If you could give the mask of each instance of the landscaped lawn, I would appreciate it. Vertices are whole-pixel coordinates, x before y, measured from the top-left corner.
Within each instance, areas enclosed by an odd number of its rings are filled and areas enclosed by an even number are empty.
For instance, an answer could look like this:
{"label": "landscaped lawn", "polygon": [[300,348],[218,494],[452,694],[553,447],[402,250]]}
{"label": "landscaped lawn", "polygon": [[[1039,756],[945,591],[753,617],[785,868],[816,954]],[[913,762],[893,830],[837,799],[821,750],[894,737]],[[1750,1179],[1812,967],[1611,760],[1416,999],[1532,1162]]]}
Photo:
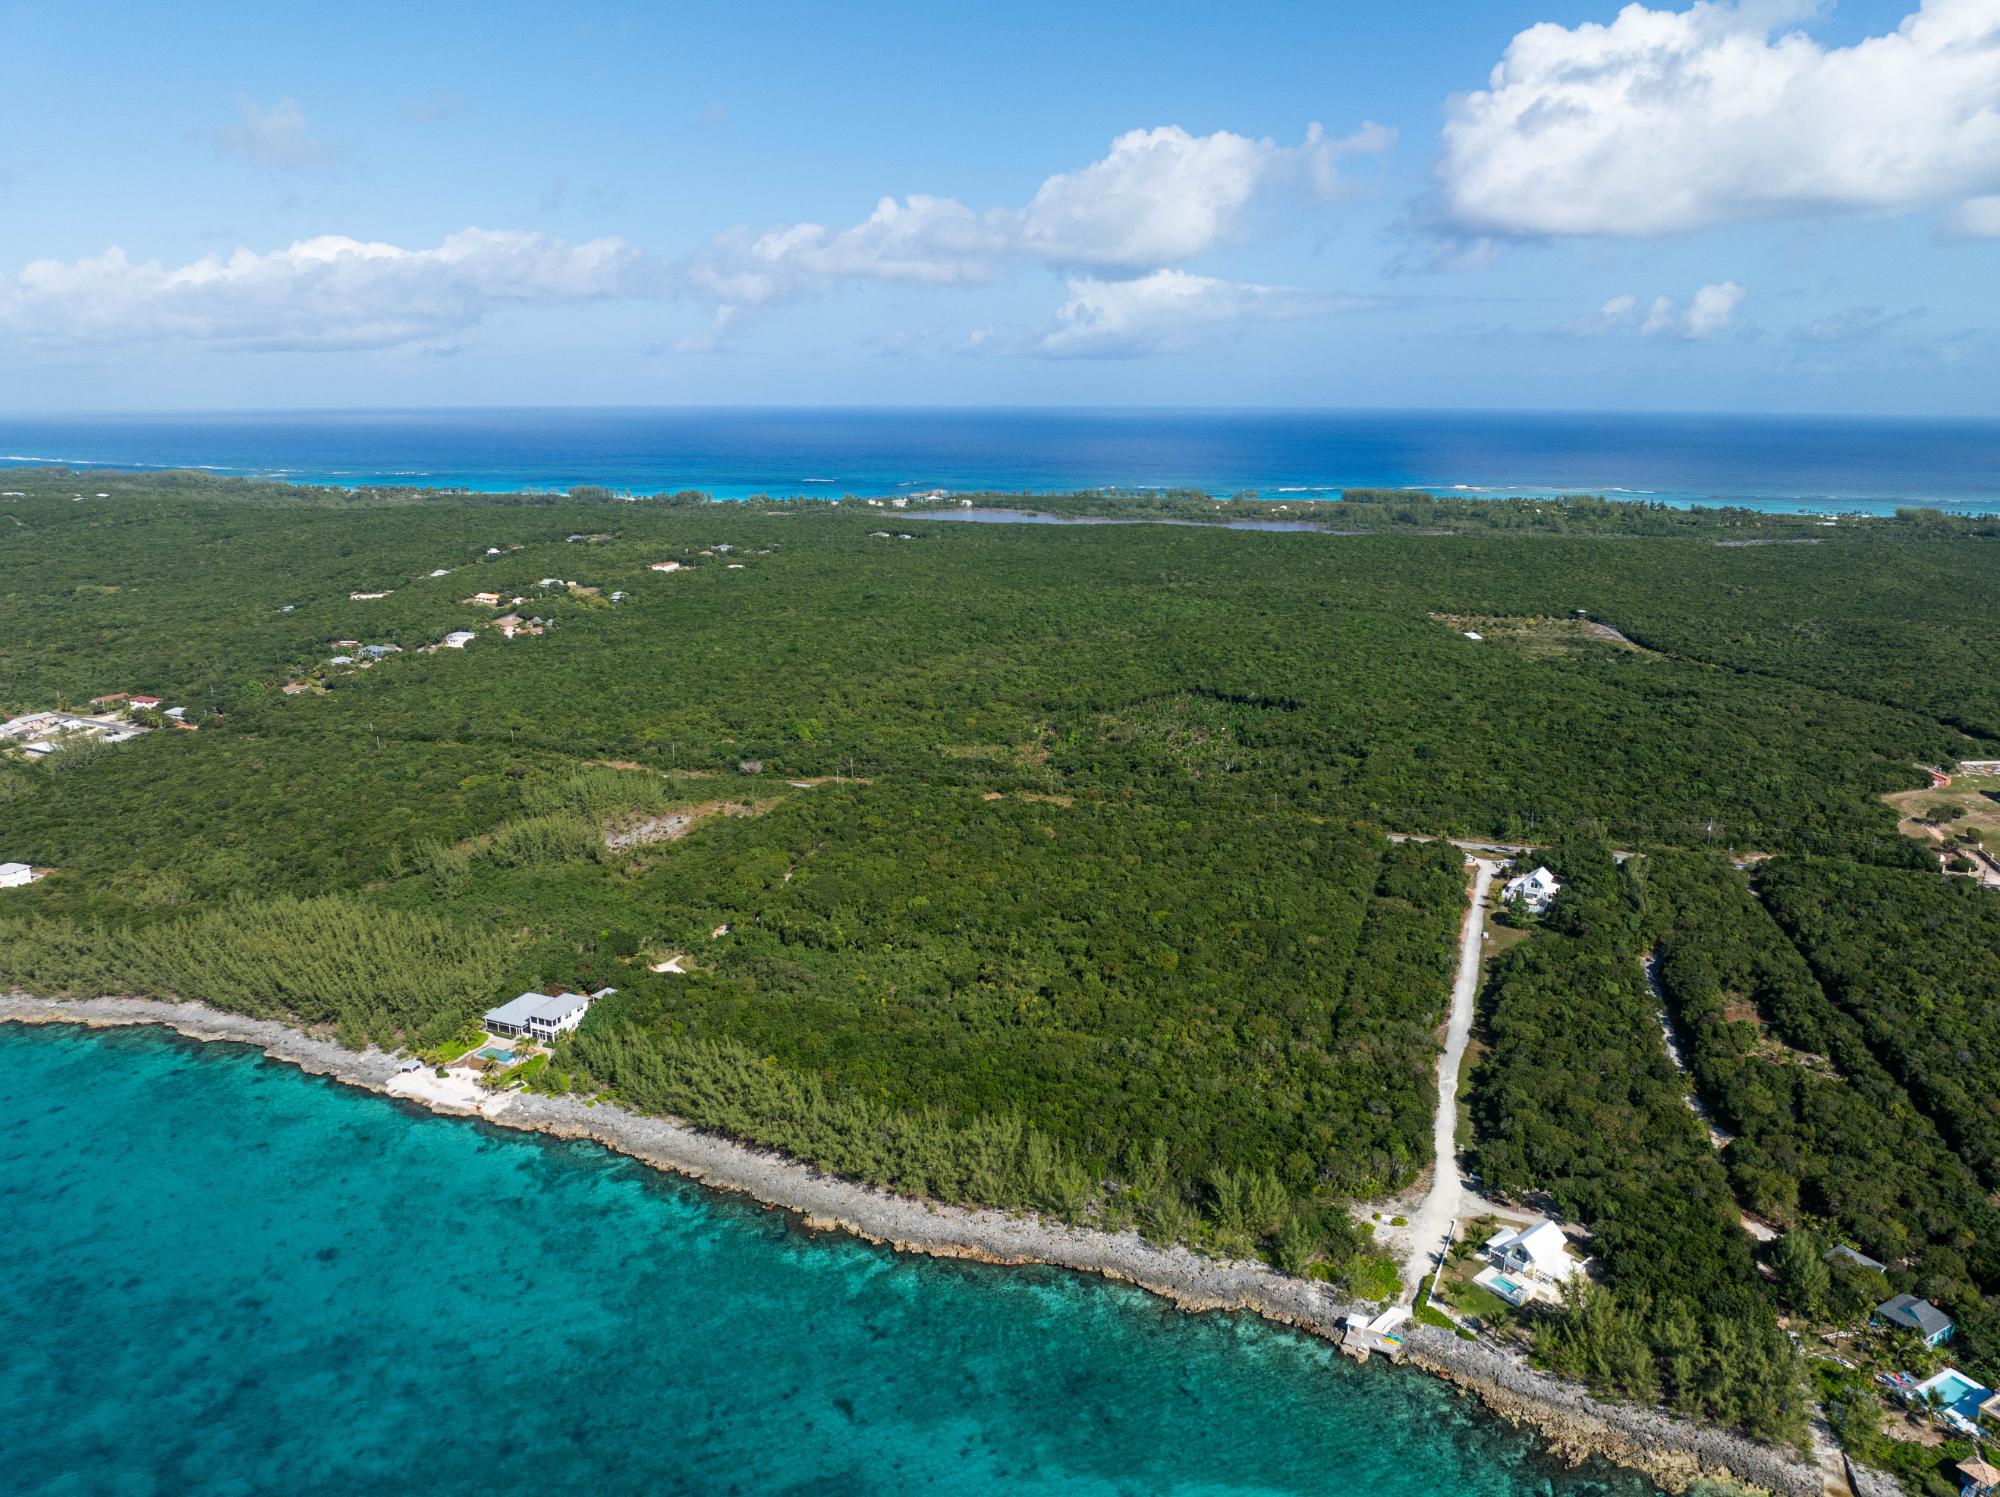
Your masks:
{"label": "landscaped lawn", "polygon": [[1445,1298],[1463,1315],[1477,1317],[1491,1324],[1502,1324],[1512,1315],[1512,1306],[1482,1285],[1466,1281],[1447,1281],[1444,1287]]}

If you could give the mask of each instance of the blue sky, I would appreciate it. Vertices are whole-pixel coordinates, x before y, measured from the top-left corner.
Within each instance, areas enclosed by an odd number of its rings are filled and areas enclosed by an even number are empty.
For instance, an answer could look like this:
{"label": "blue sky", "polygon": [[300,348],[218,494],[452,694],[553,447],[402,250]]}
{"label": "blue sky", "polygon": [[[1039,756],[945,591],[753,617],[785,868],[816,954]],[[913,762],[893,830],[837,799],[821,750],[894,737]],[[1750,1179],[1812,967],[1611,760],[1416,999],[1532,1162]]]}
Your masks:
{"label": "blue sky", "polygon": [[1120,404],[1604,408],[2000,414],[2000,0],[1600,4],[1096,5],[390,6],[362,2],[329,9],[195,3],[151,9],[0,3],[10,91],[0,162],[0,408],[24,410],[506,404]]}

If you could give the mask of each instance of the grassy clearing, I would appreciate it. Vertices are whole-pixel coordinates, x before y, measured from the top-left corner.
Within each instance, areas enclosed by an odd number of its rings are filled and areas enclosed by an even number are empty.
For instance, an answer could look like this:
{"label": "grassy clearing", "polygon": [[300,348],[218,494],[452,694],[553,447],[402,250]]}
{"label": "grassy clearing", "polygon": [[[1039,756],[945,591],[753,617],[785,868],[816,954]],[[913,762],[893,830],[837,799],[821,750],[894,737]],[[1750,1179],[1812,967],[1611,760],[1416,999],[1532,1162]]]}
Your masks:
{"label": "grassy clearing", "polygon": [[1430,617],[1462,634],[1478,633],[1483,642],[1501,644],[1536,659],[1577,655],[1592,650],[1609,649],[1638,655],[1657,656],[1657,652],[1647,650],[1628,639],[1615,628],[1583,618],[1537,616],[1517,617],[1486,615],[1432,613]]}

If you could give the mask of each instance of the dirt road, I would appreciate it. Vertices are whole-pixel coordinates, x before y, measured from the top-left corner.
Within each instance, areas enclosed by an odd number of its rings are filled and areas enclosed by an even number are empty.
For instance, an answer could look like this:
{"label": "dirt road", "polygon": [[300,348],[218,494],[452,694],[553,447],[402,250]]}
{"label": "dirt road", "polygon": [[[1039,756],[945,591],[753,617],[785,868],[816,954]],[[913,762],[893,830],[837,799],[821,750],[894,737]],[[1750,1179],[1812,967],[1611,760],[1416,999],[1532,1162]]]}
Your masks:
{"label": "dirt road", "polygon": [[1413,1299],[1443,1250],[1447,1234],[1464,1209],[1466,1195],[1456,1153],[1456,1102],[1460,1067],[1469,1038],[1478,989],[1489,892],[1499,864],[1476,858],[1469,905],[1462,927],[1460,953],[1443,1048],[1438,1061],[1437,1107],[1434,1119],[1434,1166],[1430,1188],[1410,1220],[1402,1269],[1405,1303]]}

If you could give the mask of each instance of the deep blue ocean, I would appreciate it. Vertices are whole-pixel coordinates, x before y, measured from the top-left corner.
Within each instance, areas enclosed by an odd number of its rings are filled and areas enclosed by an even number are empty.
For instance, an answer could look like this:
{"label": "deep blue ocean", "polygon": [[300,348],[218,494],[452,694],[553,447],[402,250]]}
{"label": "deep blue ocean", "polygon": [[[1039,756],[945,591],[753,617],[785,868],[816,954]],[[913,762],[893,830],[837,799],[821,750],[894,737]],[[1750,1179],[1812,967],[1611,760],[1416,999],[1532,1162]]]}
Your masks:
{"label": "deep blue ocean", "polygon": [[10,1092],[0,1131],[0,1205],[10,1284],[0,1299],[0,1399],[8,1430],[0,1486],[10,1493],[153,1494],[306,1492],[1007,1494],[1410,1497],[1657,1497],[1642,1479],[1604,1469],[1570,1473],[1441,1383],[1408,1370],[1354,1366],[1315,1341],[1244,1317],[1180,1315],[1144,1293],[1069,1274],[907,1260],[658,1175],[591,1145],[553,1142],[425,1113],[296,1072],[241,1046],[192,1044],[162,1032],[0,1026],[0,1068]]}
{"label": "deep blue ocean", "polygon": [[342,485],[403,484],[495,490],[594,484],[640,493],[700,488],[717,497],[879,495],[934,489],[1057,492],[1083,488],[1186,488],[1270,496],[1365,486],[1407,486],[1495,495],[1578,492],[1783,509],[1887,512],[1900,503],[1936,504],[1978,512],[2000,511],[2000,421],[1517,413],[939,410],[597,410],[563,409],[0,418],[0,462],[189,467]]}

